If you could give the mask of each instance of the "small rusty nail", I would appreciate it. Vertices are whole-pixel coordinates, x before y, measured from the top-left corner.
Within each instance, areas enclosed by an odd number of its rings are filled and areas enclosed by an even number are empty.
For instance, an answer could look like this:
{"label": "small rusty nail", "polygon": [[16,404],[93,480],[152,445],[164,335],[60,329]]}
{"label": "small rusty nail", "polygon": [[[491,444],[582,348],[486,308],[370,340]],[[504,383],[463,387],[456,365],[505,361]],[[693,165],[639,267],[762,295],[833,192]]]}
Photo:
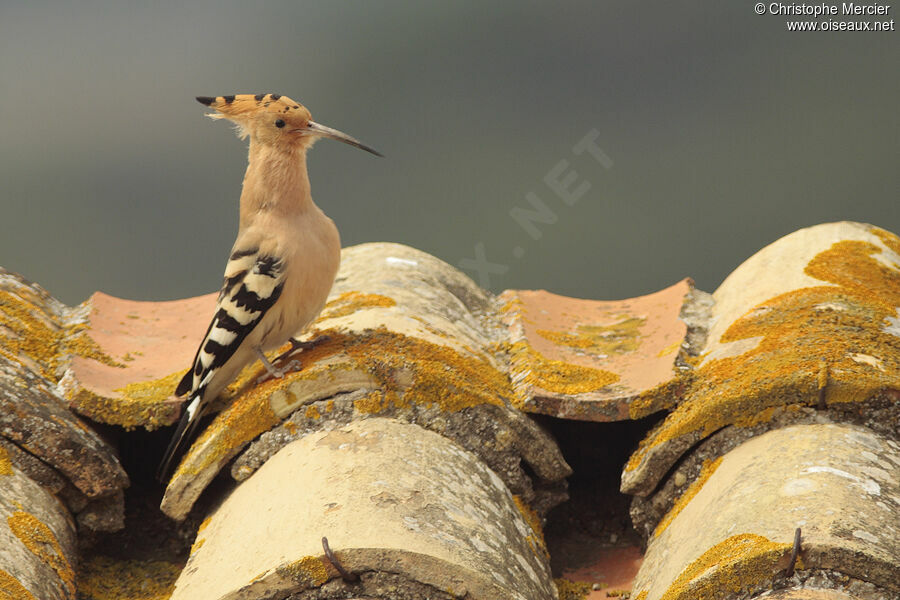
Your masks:
{"label": "small rusty nail", "polygon": [[818,396],[817,409],[822,410],[827,409],[826,396],[826,389],[828,384],[829,374],[828,364],[824,361],[820,361],[818,374],[817,378]]}
{"label": "small rusty nail", "polygon": [[788,568],[786,574],[787,577],[793,577],[795,566],[801,546],[801,528],[797,527],[795,531],[793,545]]}
{"label": "small rusty nail", "polygon": [[322,536],[322,545],[326,557],[340,574],[342,578],[345,582],[355,582],[359,581],[359,576],[355,574],[348,572],[333,553],[329,546],[327,537]]}

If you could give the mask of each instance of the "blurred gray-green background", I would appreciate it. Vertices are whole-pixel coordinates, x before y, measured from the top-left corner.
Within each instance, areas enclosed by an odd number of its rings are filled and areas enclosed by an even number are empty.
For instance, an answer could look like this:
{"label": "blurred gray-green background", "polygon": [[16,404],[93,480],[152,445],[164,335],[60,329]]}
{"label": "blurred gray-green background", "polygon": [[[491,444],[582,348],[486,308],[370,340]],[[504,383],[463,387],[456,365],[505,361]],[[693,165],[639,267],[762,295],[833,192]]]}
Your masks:
{"label": "blurred gray-green background", "polygon": [[[193,96],[267,92],[283,93],[306,104],[318,121],[345,131],[384,152],[383,159],[326,140],[309,155],[315,201],[337,222],[345,245],[384,240],[410,244],[456,265],[473,257],[479,243],[486,259],[507,269],[490,276],[490,288],[543,288],[566,295],[611,299],[652,292],[689,275],[710,292],[745,258],[773,240],[802,226],[843,219],[866,221],[900,233],[900,135],[900,49],[897,32],[787,32],[784,17],[754,14],[752,2],[405,2],[85,1],[69,3],[1,0],[0,10],[0,265],[36,281],[67,303],[78,303],[96,290],[127,298],[162,300],[216,291],[236,230],[238,199],[247,150],[225,123],[208,121]],[[564,159],[590,189],[571,207],[549,190],[544,177]],[[537,224],[538,240],[509,215],[516,207],[527,208],[529,192],[543,200],[556,222]],[[612,167],[572,152],[576,143],[593,130]]]}

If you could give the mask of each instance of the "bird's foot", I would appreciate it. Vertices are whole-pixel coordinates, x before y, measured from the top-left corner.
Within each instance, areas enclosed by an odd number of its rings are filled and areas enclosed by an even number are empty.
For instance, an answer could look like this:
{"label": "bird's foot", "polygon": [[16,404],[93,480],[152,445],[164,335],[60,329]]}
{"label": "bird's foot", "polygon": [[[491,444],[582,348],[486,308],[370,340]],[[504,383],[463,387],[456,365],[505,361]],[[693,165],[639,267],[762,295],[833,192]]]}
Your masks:
{"label": "bird's foot", "polygon": [[298,371],[302,369],[302,362],[296,359],[291,361],[282,368],[275,368],[272,364],[265,365],[267,368],[267,373],[261,376],[257,380],[257,385],[271,378],[278,379],[283,378],[285,374],[295,371]]}
{"label": "bird's foot", "polygon": [[[293,360],[281,369],[276,368],[265,356],[261,349],[257,348],[255,350],[261,362],[268,372],[257,379],[257,385],[270,378],[280,379],[287,373],[296,370],[302,369],[302,363],[298,360]],[[275,362],[277,362],[283,357],[279,356]]]}
{"label": "bird's foot", "polygon": [[308,350],[313,348],[318,345],[330,340],[330,336],[326,335],[322,335],[314,339],[306,341],[301,341],[294,338],[290,338],[291,348],[286,351],[277,357],[274,362],[279,362],[298,350]]}

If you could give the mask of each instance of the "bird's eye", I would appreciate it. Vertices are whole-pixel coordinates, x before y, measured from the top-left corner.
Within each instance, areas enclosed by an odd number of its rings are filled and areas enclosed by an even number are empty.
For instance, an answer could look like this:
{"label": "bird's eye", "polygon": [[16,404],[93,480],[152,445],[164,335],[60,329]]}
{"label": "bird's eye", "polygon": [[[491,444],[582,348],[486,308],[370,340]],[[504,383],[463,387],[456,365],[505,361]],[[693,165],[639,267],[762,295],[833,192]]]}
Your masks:
{"label": "bird's eye", "polygon": [[283,128],[285,125],[285,121],[281,119],[277,119],[274,123],[277,128]]}

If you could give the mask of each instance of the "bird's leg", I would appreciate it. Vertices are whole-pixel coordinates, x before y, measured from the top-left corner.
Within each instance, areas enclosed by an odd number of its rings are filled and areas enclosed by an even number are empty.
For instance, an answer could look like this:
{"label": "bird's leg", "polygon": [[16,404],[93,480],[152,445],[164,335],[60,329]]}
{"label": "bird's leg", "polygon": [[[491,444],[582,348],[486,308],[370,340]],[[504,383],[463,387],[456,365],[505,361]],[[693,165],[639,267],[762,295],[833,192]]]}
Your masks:
{"label": "bird's leg", "polygon": [[261,348],[257,347],[253,349],[268,373],[257,379],[257,384],[265,381],[268,377],[277,378],[282,378],[284,374],[293,370],[298,370],[302,366],[299,360],[292,361],[282,369],[278,369],[266,358]]}
{"label": "bird's leg", "polygon": [[328,341],[330,337],[326,335],[322,335],[312,340],[306,341],[301,341],[295,338],[290,338],[291,348],[286,351],[277,357],[273,362],[277,363],[279,362],[297,350],[309,350],[320,344]]}

